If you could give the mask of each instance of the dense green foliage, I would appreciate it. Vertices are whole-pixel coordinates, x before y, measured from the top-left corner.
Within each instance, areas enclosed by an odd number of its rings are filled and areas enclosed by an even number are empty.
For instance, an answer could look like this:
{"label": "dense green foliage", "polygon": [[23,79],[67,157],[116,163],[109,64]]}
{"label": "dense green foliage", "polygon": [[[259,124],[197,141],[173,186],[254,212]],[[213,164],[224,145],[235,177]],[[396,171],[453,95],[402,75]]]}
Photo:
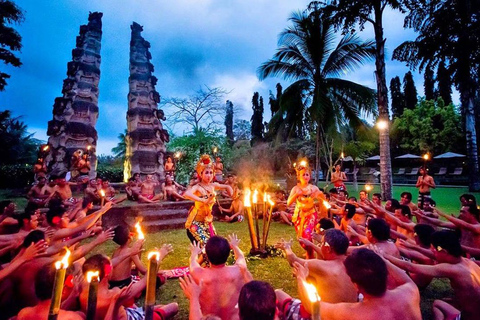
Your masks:
{"label": "dense green foliage", "polygon": [[0,165],[0,188],[24,188],[28,186],[33,183],[34,177],[33,168],[31,164],[12,164],[8,165]]}

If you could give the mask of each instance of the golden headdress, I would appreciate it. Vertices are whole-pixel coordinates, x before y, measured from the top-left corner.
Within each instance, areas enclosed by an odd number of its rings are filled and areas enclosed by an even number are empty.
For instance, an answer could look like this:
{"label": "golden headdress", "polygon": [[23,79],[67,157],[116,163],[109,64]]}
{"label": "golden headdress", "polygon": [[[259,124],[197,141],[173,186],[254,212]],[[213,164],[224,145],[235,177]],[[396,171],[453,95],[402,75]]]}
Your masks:
{"label": "golden headdress", "polygon": [[196,171],[199,176],[201,176],[202,172],[207,168],[209,168],[213,169],[213,163],[209,155],[207,154],[203,154],[205,155],[202,155],[197,163],[196,167]]}
{"label": "golden headdress", "polygon": [[302,171],[306,171],[310,172],[311,171],[309,165],[308,166],[308,161],[304,159],[303,159],[298,163],[294,163],[294,167],[296,171],[297,175],[297,176],[301,174]]}

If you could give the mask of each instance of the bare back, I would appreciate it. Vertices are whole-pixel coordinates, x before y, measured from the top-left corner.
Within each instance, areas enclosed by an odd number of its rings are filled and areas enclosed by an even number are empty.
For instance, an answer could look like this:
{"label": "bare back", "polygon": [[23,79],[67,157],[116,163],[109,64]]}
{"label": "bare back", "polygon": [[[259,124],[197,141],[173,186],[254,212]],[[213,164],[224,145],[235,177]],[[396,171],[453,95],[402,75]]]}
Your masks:
{"label": "bare back", "polygon": [[480,300],[480,267],[474,262],[468,259],[462,258],[462,262],[454,265],[455,271],[455,276],[450,278],[451,285],[454,291],[457,302],[461,308],[462,314],[462,319],[478,319]]}
{"label": "bare back", "polygon": [[[132,259],[128,258],[115,265],[110,276],[110,280],[113,281],[119,281],[124,280],[131,277]],[[125,253],[130,250],[129,249],[127,245],[126,247],[120,247],[115,250],[112,256],[112,259]]]}

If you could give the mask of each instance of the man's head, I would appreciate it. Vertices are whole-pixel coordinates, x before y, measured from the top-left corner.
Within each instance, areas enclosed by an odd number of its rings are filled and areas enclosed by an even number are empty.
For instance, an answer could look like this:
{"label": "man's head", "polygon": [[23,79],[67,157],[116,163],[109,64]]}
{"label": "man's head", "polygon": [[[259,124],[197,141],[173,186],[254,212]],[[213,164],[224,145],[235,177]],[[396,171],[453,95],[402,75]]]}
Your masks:
{"label": "man's head", "polygon": [[352,197],[354,196],[350,197],[349,197],[348,201],[351,205],[352,203],[354,206],[357,201],[356,197]]}
{"label": "man's head", "polygon": [[102,254],[97,254],[88,258],[84,263],[82,267],[82,272],[85,278],[87,276],[87,272],[92,271],[99,271],[99,276],[100,280],[101,280],[108,276],[112,269],[112,266],[109,258],[106,256]]}
{"label": "man's head", "polygon": [[373,242],[383,241],[387,241],[390,237],[390,227],[386,221],[382,219],[374,218],[370,219],[369,218],[366,228],[366,234],[369,241],[373,240]]}
{"label": "man's head", "polygon": [[3,215],[11,216],[13,215],[16,208],[16,207],[15,203],[9,200],[5,200],[0,202],[0,214],[5,214]]}
{"label": "man's head", "polygon": [[102,188],[107,189],[110,187],[110,183],[108,179],[104,179],[102,182]]}
{"label": "man's head", "polygon": [[275,292],[271,285],[266,282],[260,281],[250,281],[243,286],[240,292],[238,304],[240,320],[274,320],[276,313],[276,297]]}
{"label": "man's head", "polygon": [[335,229],[327,229],[322,241],[321,246],[322,255],[328,260],[329,257],[333,255],[345,255],[349,246],[349,241],[346,235],[342,231]]}
{"label": "man's head", "polygon": [[23,248],[27,248],[33,243],[37,243],[38,241],[45,240],[45,234],[43,231],[39,230],[33,230],[25,237],[23,242],[22,245]]}
{"label": "man's head", "polygon": [[406,205],[400,205],[400,207],[396,209],[395,210],[395,216],[401,220],[405,222],[407,222],[411,220],[411,212],[410,208]]}
{"label": "man's head", "polygon": [[224,264],[227,260],[230,253],[230,246],[228,242],[225,238],[218,236],[212,236],[207,242],[205,249],[208,259],[212,265],[220,265]]}
{"label": "man's head", "polygon": [[46,264],[39,270],[35,277],[35,293],[37,297],[40,301],[44,301],[50,299],[52,295],[54,284],[56,270],[53,264]]}
{"label": "man's head", "polygon": [[396,209],[400,208],[400,204],[398,200],[394,199],[389,199],[386,201],[385,208],[386,210],[390,212],[395,212]]}
{"label": "man's head", "polygon": [[124,225],[118,225],[114,230],[114,236],[113,241],[119,245],[122,246],[124,245],[129,241],[130,237],[130,230]]}
{"label": "man's head", "polygon": [[338,199],[342,201],[345,201],[346,200],[348,196],[348,192],[345,190],[340,190],[338,193]]}
{"label": "man's head", "polygon": [[69,220],[68,215],[63,207],[51,207],[47,213],[47,222],[52,226],[56,227],[63,228],[67,227]]}
{"label": "man's head", "polygon": [[419,244],[424,247],[430,247],[431,243],[431,237],[432,235],[435,231],[433,227],[429,225],[425,224],[416,224],[414,227],[415,242],[416,240],[417,244]]}
{"label": "man's head", "polygon": [[374,193],[372,196],[372,200],[375,204],[380,205],[381,205],[381,201],[382,197],[380,193]]}
{"label": "man's head", "polygon": [[21,214],[18,219],[20,227],[29,230],[34,230],[37,228],[38,224],[38,220],[39,214],[37,213],[37,209],[31,208],[27,208],[24,213]]}
{"label": "man's head", "polygon": [[327,218],[321,218],[319,222],[320,232],[321,234],[330,229],[332,229],[335,227],[333,221]]}
{"label": "man's head", "polygon": [[95,187],[97,186],[97,182],[96,179],[90,179],[89,182],[89,186],[91,187]]}
{"label": "man's head", "polygon": [[356,207],[352,204],[349,203],[345,204],[344,211],[346,215],[346,218],[349,219],[353,218],[353,215],[354,217],[356,211]]}
{"label": "man's head", "polygon": [[422,176],[427,174],[427,171],[423,166],[419,168],[419,174],[422,175]]}
{"label": "man's head", "polygon": [[466,206],[471,204],[475,204],[476,206],[476,197],[471,194],[462,194],[460,197],[460,201],[462,205],[462,206]]}
{"label": "man's head", "polygon": [[387,277],[388,273],[386,265],[382,258],[373,251],[368,249],[361,248],[355,250],[346,258],[344,263],[347,273],[360,292],[373,296],[378,297],[382,296],[386,292],[387,286]]}
{"label": "man's head", "polygon": [[37,186],[39,187],[43,187],[46,183],[46,178],[44,176],[40,176],[39,178],[38,176],[37,182]]}
{"label": "man's head", "polygon": [[467,222],[474,224],[479,222],[480,220],[479,214],[480,214],[478,209],[476,205],[474,204],[469,204],[466,206],[462,206],[461,211],[460,209],[460,214],[459,218]]}
{"label": "man's head", "polygon": [[459,237],[455,232],[446,230],[437,231],[432,234],[431,239],[432,244],[431,244],[435,257],[438,262],[445,262],[449,261],[452,257],[457,258],[461,257],[462,253],[462,249],[460,243]]}
{"label": "man's head", "polygon": [[368,198],[367,196],[367,192],[365,190],[361,190],[359,193],[359,197],[361,201],[363,201],[367,199]]}
{"label": "man's head", "polygon": [[409,192],[404,192],[402,193],[401,194],[401,198],[400,203],[403,205],[408,205],[412,200],[412,194]]}

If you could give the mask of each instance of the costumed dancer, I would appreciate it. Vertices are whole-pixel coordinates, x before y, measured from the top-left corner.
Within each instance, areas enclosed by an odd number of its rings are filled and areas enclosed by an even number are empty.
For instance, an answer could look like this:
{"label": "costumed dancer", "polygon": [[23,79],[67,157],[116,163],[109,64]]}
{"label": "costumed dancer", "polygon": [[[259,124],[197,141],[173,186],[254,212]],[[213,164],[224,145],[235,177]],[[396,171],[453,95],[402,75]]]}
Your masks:
{"label": "costumed dancer", "polygon": [[[317,214],[315,206],[314,199],[322,201],[324,198],[323,194],[318,187],[309,183],[311,176],[311,171],[306,161],[302,161],[295,167],[298,181],[297,185],[293,187],[287,201],[287,206],[289,206],[296,202],[294,213],[292,219],[296,232],[298,238],[303,238],[312,241],[312,235],[314,232],[317,221]],[[311,259],[314,258],[314,252],[312,248],[305,247],[301,242],[302,247],[307,251],[307,259]]]}
{"label": "costumed dancer", "polygon": [[234,194],[232,188],[228,185],[219,184],[212,181],[214,176],[214,165],[210,158],[210,156],[205,154],[206,155],[202,155],[196,166],[196,171],[201,181],[186,191],[183,196],[186,198],[195,201],[194,205],[190,210],[185,226],[189,239],[193,244],[194,241],[204,246],[210,237],[216,234],[213,224],[212,208],[216,201],[216,197],[215,190],[226,190],[231,197]]}

